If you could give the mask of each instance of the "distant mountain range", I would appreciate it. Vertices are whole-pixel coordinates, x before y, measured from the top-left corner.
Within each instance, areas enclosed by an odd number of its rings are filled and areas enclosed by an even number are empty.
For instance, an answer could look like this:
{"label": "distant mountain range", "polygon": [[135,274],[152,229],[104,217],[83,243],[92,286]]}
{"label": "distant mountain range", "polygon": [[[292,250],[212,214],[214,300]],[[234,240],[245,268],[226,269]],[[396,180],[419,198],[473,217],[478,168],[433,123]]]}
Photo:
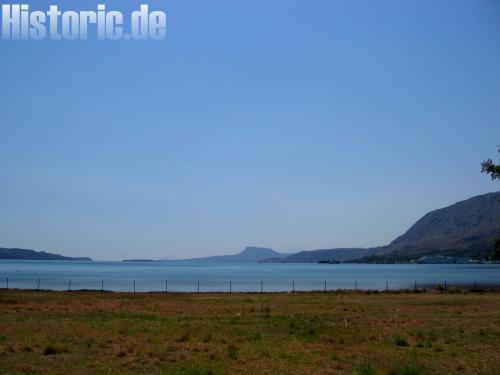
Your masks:
{"label": "distant mountain range", "polygon": [[256,263],[265,259],[271,258],[276,259],[286,257],[291,254],[286,254],[278,252],[269,248],[251,247],[246,247],[243,251],[237,254],[231,255],[224,255],[207,257],[186,259],[180,260],[164,260],[171,262],[192,262],[215,263]]}
{"label": "distant mountain range", "polygon": [[259,263],[316,263],[320,261],[325,261],[329,260],[333,261],[342,262],[371,255],[376,252],[376,248],[336,248],[334,249],[323,249],[308,251],[301,251],[285,257],[276,257],[260,260]]}
{"label": "distant mountain range", "polygon": [[397,238],[388,245],[374,248],[328,249],[309,251],[303,251],[293,255],[279,259],[273,258],[263,260],[260,262],[285,263],[312,263],[320,261],[348,261],[385,263],[415,260],[428,255],[459,256],[481,259],[487,258],[493,249],[492,240],[499,235],[498,228],[500,224],[500,192],[495,192],[474,197],[454,204],[448,207],[429,212],[419,220],[404,234]]}
{"label": "distant mountain range", "polygon": [[[465,257],[477,259],[486,259],[493,249],[492,240],[499,235],[498,227],[500,223],[500,192],[495,192],[474,197],[428,213],[419,220],[404,234],[385,246],[369,248],[348,248],[324,249],[309,251],[302,251],[292,254],[281,253],[269,248],[248,247],[238,254],[206,257],[180,260],[163,260],[170,262],[236,263],[314,263],[328,261],[337,262],[384,263],[403,262],[416,260],[424,256],[446,256]],[[90,261],[89,257],[67,257],[42,251],[12,248],[0,248],[0,259],[43,260],[57,260]],[[152,261],[145,259],[137,259],[132,261]]]}
{"label": "distant mountain range", "polygon": [[0,259],[25,260],[53,260],[76,261],[92,261],[92,258],[82,257],[68,257],[43,251],[36,251],[27,249],[11,248],[0,248]]}

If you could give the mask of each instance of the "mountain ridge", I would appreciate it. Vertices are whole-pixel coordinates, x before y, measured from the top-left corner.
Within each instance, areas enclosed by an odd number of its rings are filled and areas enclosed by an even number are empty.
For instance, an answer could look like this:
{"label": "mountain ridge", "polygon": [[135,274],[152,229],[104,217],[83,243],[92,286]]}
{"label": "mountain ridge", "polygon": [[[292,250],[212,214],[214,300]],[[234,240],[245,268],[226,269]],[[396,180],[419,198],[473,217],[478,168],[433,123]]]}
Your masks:
{"label": "mountain ridge", "polygon": [[0,259],[6,260],[10,259],[15,260],[53,260],[76,261],[92,261],[92,259],[87,257],[69,257],[43,251],[37,251],[29,249],[13,248],[0,248]]}
{"label": "mountain ridge", "polygon": [[[270,248],[249,246],[239,253],[230,255],[224,255],[175,260],[160,260],[160,262],[194,262],[217,263],[315,263],[320,261],[369,263],[378,262],[383,263],[412,261],[424,256],[434,255],[449,256],[458,256],[479,259],[486,259],[493,249],[492,241],[499,234],[498,230],[500,214],[500,191],[476,196],[427,213],[420,218],[403,234],[399,236],[385,246],[366,248],[341,248],[300,251],[293,254],[278,252]],[[47,260],[92,261],[87,257],[68,257],[48,252],[17,248],[0,248],[0,259],[27,260]]]}
{"label": "mountain ridge", "polygon": [[500,192],[493,192],[472,197],[455,203],[449,206],[428,212],[414,223],[405,233],[399,236],[386,246],[367,248],[346,248],[305,251],[280,259],[264,259],[261,263],[307,263],[325,261],[381,262],[386,263],[391,262],[415,260],[423,256],[433,255],[454,256],[463,256],[473,258],[487,258],[493,249],[492,241],[498,234],[498,230],[500,214]]}
{"label": "mountain ridge", "polygon": [[279,258],[288,256],[289,254],[281,253],[269,248],[265,248],[252,246],[249,246],[239,253],[230,255],[223,255],[204,257],[192,258],[176,260],[162,260],[162,262],[193,262],[216,263],[256,263],[264,259],[271,258]]}
{"label": "mountain ridge", "polygon": [[426,214],[416,222],[402,235],[398,237],[389,244],[389,247],[396,249],[410,246],[415,247],[435,247],[437,242],[443,247],[465,247],[469,246],[471,241],[482,239],[489,237],[495,232],[498,226],[498,220],[500,216],[500,192],[496,192],[475,196],[465,200],[457,202],[449,206],[431,211]]}
{"label": "mountain ridge", "polygon": [[353,259],[353,257],[361,257],[371,255],[374,253],[376,248],[338,248],[334,249],[304,250],[283,258],[270,258],[259,261],[259,263],[316,263],[319,261],[325,261],[329,260],[342,262]]}

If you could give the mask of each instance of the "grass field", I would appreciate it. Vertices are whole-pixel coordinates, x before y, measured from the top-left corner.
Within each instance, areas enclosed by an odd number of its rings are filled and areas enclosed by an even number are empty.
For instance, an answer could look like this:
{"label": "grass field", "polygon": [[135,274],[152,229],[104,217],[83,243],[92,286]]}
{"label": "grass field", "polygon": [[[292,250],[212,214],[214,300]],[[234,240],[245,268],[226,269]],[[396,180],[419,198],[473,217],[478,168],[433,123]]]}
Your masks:
{"label": "grass field", "polygon": [[124,293],[4,291],[0,291],[0,374],[285,374],[407,374],[500,374],[500,293],[374,293],[220,294],[133,294]]}

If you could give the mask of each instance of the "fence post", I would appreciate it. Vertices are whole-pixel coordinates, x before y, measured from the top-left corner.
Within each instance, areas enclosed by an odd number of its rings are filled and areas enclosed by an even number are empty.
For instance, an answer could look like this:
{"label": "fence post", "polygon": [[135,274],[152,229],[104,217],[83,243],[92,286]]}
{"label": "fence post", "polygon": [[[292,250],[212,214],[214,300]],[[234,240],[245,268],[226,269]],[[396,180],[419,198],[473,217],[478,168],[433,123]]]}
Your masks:
{"label": "fence post", "polygon": [[102,278],[101,283],[101,292],[105,291],[104,290],[104,283],[103,285],[104,282]]}
{"label": "fence post", "polygon": [[68,291],[71,291],[71,285],[72,281],[70,278],[69,282]]}
{"label": "fence post", "polygon": [[263,281],[261,281],[261,284],[260,293],[263,293]]}
{"label": "fence post", "polygon": [[232,282],[230,279],[229,284],[229,293],[232,293]]}
{"label": "fence post", "polygon": [[444,284],[444,292],[446,295],[447,289],[447,282],[445,279]]}
{"label": "fence post", "polygon": [[135,294],[136,290],[136,282],[137,281],[133,280],[133,291]]}
{"label": "fence post", "polygon": [[38,291],[40,288],[40,278],[38,278],[37,289]]}
{"label": "fence post", "polygon": [[292,281],[292,293],[295,293],[295,283],[296,282]]}
{"label": "fence post", "polygon": [[355,289],[356,293],[358,288],[357,287],[357,281],[355,281]]}
{"label": "fence post", "polygon": [[327,290],[327,281],[325,281],[324,284],[324,291],[326,294]]}
{"label": "fence post", "polygon": [[165,293],[168,293],[168,280],[165,280]]}
{"label": "fence post", "polygon": [[198,280],[197,283],[197,293],[201,292],[200,291],[200,280]]}

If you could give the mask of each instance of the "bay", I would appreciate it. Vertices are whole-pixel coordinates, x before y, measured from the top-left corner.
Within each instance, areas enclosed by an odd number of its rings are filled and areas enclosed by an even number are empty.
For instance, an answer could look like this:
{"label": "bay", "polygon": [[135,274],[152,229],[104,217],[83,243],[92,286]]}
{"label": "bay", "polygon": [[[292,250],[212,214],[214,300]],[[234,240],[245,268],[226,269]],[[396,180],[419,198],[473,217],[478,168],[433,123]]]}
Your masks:
{"label": "bay", "polygon": [[186,262],[121,262],[101,261],[85,262],[63,261],[34,261],[0,260],[0,288],[17,288],[21,289],[78,290],[83,289],[117,291],[134,291],[134,282],[136,292],[150,291],[209,292],[235,292],[303,291],[325,290],[326,281],[326,290],[347,289],[373,290],[398,289],[413,289],[417,282],[417,288],[432,287],[446,283],[450,286],[463,284],[485,286],[500,286],[500,264],[296,264],[209,264]]}

